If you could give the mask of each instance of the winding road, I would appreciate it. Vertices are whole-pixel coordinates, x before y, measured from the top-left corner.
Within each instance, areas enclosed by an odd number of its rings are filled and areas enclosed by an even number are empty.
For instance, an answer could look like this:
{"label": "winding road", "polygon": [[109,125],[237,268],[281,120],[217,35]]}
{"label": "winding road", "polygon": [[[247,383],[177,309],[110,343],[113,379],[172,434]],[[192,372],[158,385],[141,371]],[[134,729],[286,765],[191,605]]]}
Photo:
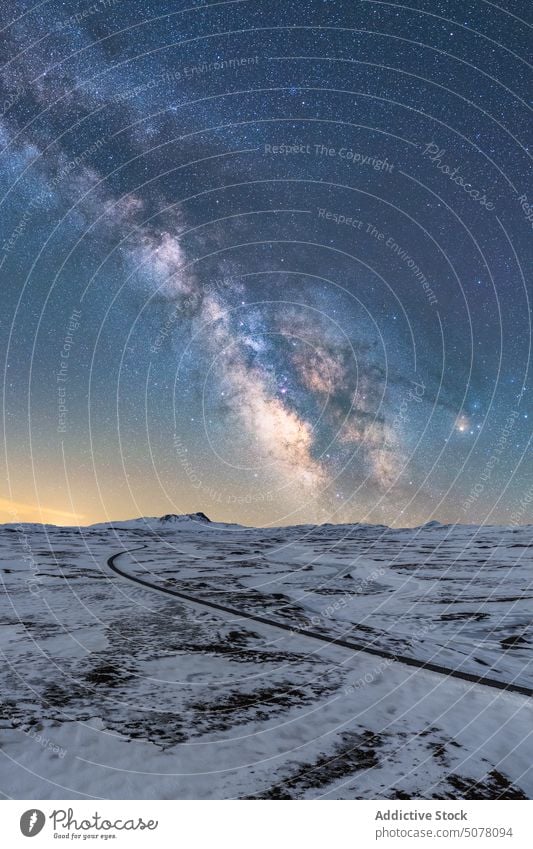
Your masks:
{"label": "winding road", "polygon": [[157,592],[163,593],[211,609],[252,621],[294,634],[316,640],[328,645],[334,645],[397,662],[407,666],[414,667],[488,687],[529,697],[533,697],[533,689],[520,685],[445,667],[441,665],[394,653],[337,637],[329,636],[304,628],[299,628],[262,616],[245,612],[169,588],[158,586],[145,579],[128,573],[118,567],[116,563],[119,557],[144,549],[146,544],[132,549],[122,550],[107,558],[107,565],[115,573],[125,579]]}

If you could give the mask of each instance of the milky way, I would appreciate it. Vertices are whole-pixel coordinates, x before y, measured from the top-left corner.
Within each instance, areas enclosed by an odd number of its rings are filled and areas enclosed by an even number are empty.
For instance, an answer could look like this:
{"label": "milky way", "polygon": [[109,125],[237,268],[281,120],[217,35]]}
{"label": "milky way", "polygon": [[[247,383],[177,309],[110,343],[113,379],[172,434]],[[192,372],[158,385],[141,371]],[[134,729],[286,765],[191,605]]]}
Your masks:
{"label": "milky way", "polygon": [[48,2],[37,4],[9,2],[2,8],[0,266],[3,280],[2,343],[6,490],[0,503],[3,522],[18,518],[71,524],[138,515],[201,510],[216,519],[253,524],[364,521],[410,526],[432,519],[466,522],[533,522],[529,411],[531,330],[530,271],[533,193],[529,179],[531,6],[420,0],[410,6],[372,0],[267,3],[251,0],[196,4],[99,0],[93,4]]}

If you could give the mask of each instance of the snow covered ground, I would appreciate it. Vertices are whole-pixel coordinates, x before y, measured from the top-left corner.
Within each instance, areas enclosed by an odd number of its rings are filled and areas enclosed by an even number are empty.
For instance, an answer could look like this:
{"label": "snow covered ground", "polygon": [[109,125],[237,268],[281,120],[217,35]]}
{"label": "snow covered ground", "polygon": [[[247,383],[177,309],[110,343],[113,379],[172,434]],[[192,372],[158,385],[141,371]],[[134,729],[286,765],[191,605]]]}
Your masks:
{"label": "snow covered ground", "polygon": [[[0,647],[3,653],[0,725],[0,792],[12,798],[529,798],[533,796],[533,714],[531,699],[414,668],[371,655],[313,641],[297,630],[304,627],[509,682],[533,686],[531,642],[532,581],[531,528],[446,527],[434,524],[419,529],[397,530],[365,525],[254,529],[210,523],[200,515],[134,520],[79,529],[10,525],[0,530],[0,571],[6,592],[0,622]],[[293,633],[182,601],[142,587],[110,572],[106,558],[125,549],[136,549],[118,559],[119,568],[163,586],[293,625]]]}

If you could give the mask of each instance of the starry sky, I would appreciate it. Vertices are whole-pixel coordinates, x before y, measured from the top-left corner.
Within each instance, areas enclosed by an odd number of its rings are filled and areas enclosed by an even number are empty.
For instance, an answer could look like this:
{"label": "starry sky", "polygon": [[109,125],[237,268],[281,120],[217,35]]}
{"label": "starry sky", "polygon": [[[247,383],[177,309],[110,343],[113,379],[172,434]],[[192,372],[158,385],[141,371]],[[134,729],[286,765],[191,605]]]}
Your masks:
{"label": "starry sky", "polygon": [[101,0],[91,3],[46,1],[2,3],[0,95],[0,272],[3,280],[0,339],[3,380],[3,440],[0,520],[70,524],[202,510],[213,519],[257,525],[365,521],[404,527],[429,522],[533,523],[533,482],[531,454],[531,249],[533,193],[530,177],[531,5],[523,0],[412,0],[405,4],[376,0],[176,2]]}

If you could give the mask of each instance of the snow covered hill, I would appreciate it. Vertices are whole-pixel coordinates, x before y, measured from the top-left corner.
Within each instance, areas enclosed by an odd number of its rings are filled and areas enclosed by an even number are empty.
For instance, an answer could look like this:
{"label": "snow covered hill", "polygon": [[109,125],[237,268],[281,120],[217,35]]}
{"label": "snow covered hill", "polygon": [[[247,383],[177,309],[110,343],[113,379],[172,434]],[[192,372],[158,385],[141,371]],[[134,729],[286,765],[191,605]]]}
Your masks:
{"label": "snow covered hill", "polygon": [[164,530],[188,530],[193,531],[201,526],[210,525],[214,525],[218,527],[224,527],[224,525],[219,523],[212,523],[208,517],[202,512],[190,514],[167,514],[160,517],[141,517],[134,519],[101,523],[95,524],[88,527],[98,530],[149,530],[153,531]]}

